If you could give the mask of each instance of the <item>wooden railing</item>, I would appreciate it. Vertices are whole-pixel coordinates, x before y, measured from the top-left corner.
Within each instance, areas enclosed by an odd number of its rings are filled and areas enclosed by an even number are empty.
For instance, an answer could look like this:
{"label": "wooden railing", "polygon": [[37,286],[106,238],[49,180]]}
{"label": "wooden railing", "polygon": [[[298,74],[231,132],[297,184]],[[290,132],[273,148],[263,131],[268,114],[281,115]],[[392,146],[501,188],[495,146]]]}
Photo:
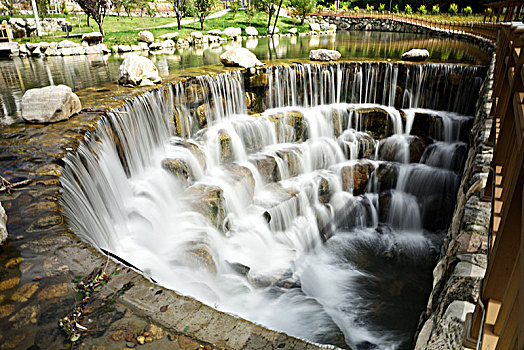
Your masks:
{"label": "wooden railing", "polygon": [[451,21],[441,20],[415,15],[371,12],[369,13],[349,13],[323,12],[321,13],[312,13],[311,16],[336,17],[342,17],[368,19],[388,19],[394,21],[415,25],[426,28],[437,30],[444,30],[453,33],[463,33],[478,36],[492,41],[496,41],[498,32],[501,27],[508,26],[500,23],[493,23],[466,21]]}
{"label": "wooden railing", "polygon": [[524,284],[523,272],[520,265],[524,258],[523,200],[524,188],[524,66],[524,26],[502,27],[495,55],[497,57],[494,75],[493,98],[491,111],[492,125],[490,140],[494,147],[492,170],[489,175],[484,197],[492,199],[492,228],[488,256],[488,264],[480,295],[480,300],[473,315],[469,316],[467,335],[470,347],[481,336],[481,349],[524,349],[524,291],[519,290]]}

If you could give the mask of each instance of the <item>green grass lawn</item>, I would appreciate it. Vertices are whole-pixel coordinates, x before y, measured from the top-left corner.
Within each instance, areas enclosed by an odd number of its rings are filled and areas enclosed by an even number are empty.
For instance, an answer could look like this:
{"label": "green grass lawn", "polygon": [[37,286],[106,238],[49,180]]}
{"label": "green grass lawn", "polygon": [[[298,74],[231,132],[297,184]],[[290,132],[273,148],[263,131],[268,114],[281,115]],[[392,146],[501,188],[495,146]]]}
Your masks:
{"label": "green grass lawn", "polygon": [[[156,39],[163,34],[171,32],[179,32],[182,39],[188,36],[191,31],[200,31],[201,27],[199,21],[183,26],[181,30],[177,29],[176,25],[169,28],[151,28],[172,23],[176,23],[176,18],[172,17],[164,18],[137,17],[129,18],[126,16],[106,16],[103,26],[105,34],[104,41],[109,47],[116,44],[138,44],[137,36],[138,28],[147,28],[153,33]],[[234,19],[232,13],[230,12],[221,17],[207,20],[205,21],[204,32],[213,29],[224,29],[231,26],[244,28],[250,25],[245,11],[241,10],[236,15]],[[95,21],[91,19],[90,22],[91,27],[87,26],[86,16],[82,15],[78,17],[74,15],[66,16],[73,26],[72,34],[85,33],[93,31],[98,31],[98,27]],[[301,32],[309,31],[309,27],[307,23],[299,27],[300,21],[288,18],[279,17],[277,25],[281,33],[287,33],[290,28],[295,27]],[[257,29],[260,35],[267,35],[267,25],[268,15],[263,12],[258,12],[254,17],[251,25]],[[39,38],[35,37],[16,39],[20,43],[26,42],[55,41],[64,40],[60,37],[65,33],[57,32],[52,35]],[[80,42],[81,38],[71,38],[72,41]],[[274,23],[274,16],[271,23]]]}

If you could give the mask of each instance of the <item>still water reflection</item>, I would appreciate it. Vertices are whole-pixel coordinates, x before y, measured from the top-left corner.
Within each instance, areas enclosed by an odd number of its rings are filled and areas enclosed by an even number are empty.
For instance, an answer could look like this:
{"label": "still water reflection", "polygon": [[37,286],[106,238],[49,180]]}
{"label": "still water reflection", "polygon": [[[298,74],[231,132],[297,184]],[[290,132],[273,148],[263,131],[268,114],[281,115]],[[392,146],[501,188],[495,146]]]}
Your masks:
{"label": "still water reflection", "polygon": [[[378,60],[391,59],[399,59],[403,52],[415,47],[429,49],[430,59],[436,61],[478,64],[487,64],[489,59],[487,54],[474,45],[443,38],[436,38],[423,34],[377,32],[343,31],[336,35],[268,38],[253,38],[231,43],[201,48],[177,49],[156,53],[150,56],[157,66],[162,77],[178,71],[182,71],[186,68],[217,64],[221,53],[234,46],[242,46],[251,50],[262,60],[287,59],[306,59],[311,49],[324,48],[340,50],[343,59],[374,59]],[[117,80],[118,68],[123,59],[121,55],[109,55],[105,56],[92,55],[88,56],[53,57],[4,59],[0,61],[0,118],[15,115],[19,112],[22,96],[27,89],[55,84],[65,84],[77,90]]]}

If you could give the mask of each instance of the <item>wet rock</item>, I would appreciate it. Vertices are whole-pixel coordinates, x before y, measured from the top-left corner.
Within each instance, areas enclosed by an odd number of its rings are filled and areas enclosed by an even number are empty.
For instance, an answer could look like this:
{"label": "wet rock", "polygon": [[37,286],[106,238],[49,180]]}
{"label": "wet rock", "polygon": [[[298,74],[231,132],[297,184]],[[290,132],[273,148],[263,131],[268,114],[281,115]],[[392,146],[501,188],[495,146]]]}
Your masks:
{"label": "wet rock", "polygon": [[320,32],[321,30],[320,24],[318,23],[309,23],[309,26],[311,31]]}
{"label": "wet rock", "polygon": [[467,314],[473,312],[475,308],[475,304],[470,302],[457,300],[449,304],[436,329],[433,331],[428,343],[423,345],[425,350],[450,349],[456,349],[463,348],[463,341],[464,325]]}
{"label": "wet rock", "polygon": [[218,136],[218,141],[220,149],[220,162],[223,164],[227,163],[231,163],[234,159],[234,156],[232,147],[232,143],[230,135],[224,130],[223,129],[219,131]]}
{"label": "wet rock", "polygon": [[1,202],[0,203],[0,247],[4,244],[7,239],[8,234],[7,231],[6,227],[7,221],[7,216]]}
{"label": "wet rock", "polygon": [[206,127],[207,125],[207,117],[210,113],[210,108],[209,104],[206,103],[201,105],[196,109],[196,114],[198,119],[199,127],[202,129]]}
{"label": "wet rock", "polygon": [[412,128],[410,134],[425,138],[442,139],[443,123],[442,118],[437,115],[423,112],[416,112],[414,118]]}
{"label": "wet rock", "polygon": [[185,160],[181,159],[164,159],[161,164],[162,168],[166,170],[171,173],[186,184],[192,183],[194,181],[194,177],[191,169]]}
{"label": "wet rock", "polygon": [[429,51],[425,49],[412,49],[402,54],[402,59],[406,61],[423,61],[429,58]]}
{"label": "wet rock", "polygon": [[322,177],[321,178],[318,187],[318,198],[321,204],[328,204],[331,198],[332,194],[330,187],[329,182],[326,178]]}
{"label": "wet rock", "polygon": [[394,131],[394,127],[390,117],[386,111],[378,108],[374,108],[372,109],[360,109],[355,111],[361,119],[361,124],[364,130],[372,136],[376,140],[385,138],[393,135]]}
{"label": "wet rock", "polygon": [[399,166],[393,163],[381,163],[378,167],[373,173],[375,180],[378,184],[378,188],[375,189],[376,192],[380,192],[385,191],[391,189],[395,187],[397,182],[399,171]]}
{"label": "wet rock", "polygon": [[6,338],[0,346],[0,349],[14,349],[18,347],[20,343],[24,341],[26,339],[27,335],[28,334],[23,333],[19,333],[12,336],[6,336]]}
{"label": "wet rock", "polygon": [[411,163],[418,163],[423,155],[426,148],[431,141],[428,139],[423,139],[417,136],[395,136],[382,140],[379,145],[378,156],[380,160],[403,162],[407,161]]}
{"label": "wet rock", "polygon": [[360,195],[366,192],[369,180],[370,174],[375,170],[372,164],[368,162],[358,161],[360,162],[352,165],[344,166],[341,170],[342,183],[342,187],[344,191],[351,191],[355,196]]}
{"label": "wet rock", "polygon": [[26,284],[21,287],[11,296],[11,300],[12,300],[16,302],[21,302],[23,303],[28,301],[32,296],[39,288],[39,283],[37,282],[31,282]]}
{"label": "wet rock", "polygon": [[221,36],[222,35],[222,31],[219,29],[213,29],[206,32],[209,35],[217,36]]}
{"label": "wet rock", "polygon": [[26,91],[22,99],[22,117],[26,122],[37,123],[51,123],[69,119],[73,115],[81,111],[81,104],[77,95],[73,93],[71,88],[65,85],[56,85],[42,88],[31,89]]}
{"label": "wet rock", "polygon": [[155,340],[159,340],[163,339],[164,335],[164,332],[162,328],[152,324],[149,325],[149,330],[150,334],[154,337]]}
{"label": "wet rock", "polygon": [[149,31],[140,31],[138,34],[138,40],[150,44],[154,42],[154,38],[153,34]]}
{"label": "wet rock", "polygon": [[138,344],[142,345],[145,344],[145,337],[143,336],[138,336],[136,339],[138,343]]}
{"label": "wet rock", "polygon": [[14,277],[0,282],[0,291],[8,290],[17,286],[20,284],[20,278],[18,277]]}
{"label": "wet rock", "polygon": [[280,173],[276,161],[274,157],[269,156],[267,157],[258,157],[253,160],[260,174],[264,181],[268,183],[271,182],[276,182],[280,180]]}
{"label": "wet rock", "polygon": [[283,160],[287,166],[288,176],[293,177],[297,176],[302,170],[302,165],[300,162],[300,156],[302,153],[302,149],[299,147],[290,147],[276,152],[277,156]]}
{"label": "wet rock", "polygon": [[161,79],[158,73],[158,69],[150,59],[133,53],[128,54],[119,68],[119,78],[118,80],[119,84],[131,84],[137,86],[142,84],[151,82],[156,83],[160,83]]}
{"label": "wet rock", "polygon": [[268,119],[275,124],[276,131],[279,142],[292,142],[304,140],[306,138],[307,126],[302,113],[298,111],[289,111],[288,112],[270,115],[269,114]]}
{"label": "wet rock", "polygon": [[197,184],[188,188],[187,192],[191,198],[191,204],[194,209],[195,210],[200,213],[212,223],[216,228],[221,228],[225,218],[224,201],[225,200],[222,189],[216,186],[212,186],[203,184]]}
{"label": "wet rock", "polygon": [[0,319],[5,318],[11,315],[15,310],[15,308],[13,304],[5,304],[0,306]]}
{"label": "wet rock", "polygon": [[269,78],[268,73],[257,72],[256,74],[249,76],[248,81],[248,85],[252,88],[260,87],[264,87],[268,86],[269,82]]}
{"label": "wet rock", "polygon": [[31,324],[37,324],[37,316],[40,310],[40,305],[30,305],[21,309],[13,315],[13,316],[9,318],[9,322],[13,323],[13,329],[23,329]]}
{"label": "wet rock", "polygon": [[180,138],[173,138],[170,140],[170,144],[186,148],[187,149],[196,157],[202,168],[203,169],[207,168],[206,167],[206,159],[204,154],[197,143],[193,142]]}
{"label": "wet rock", "polygon": [[309,54],[309,59],[315,61],[335,61],[340,60],[341,56],[340,52],[336,50],[319,49],[317,50],[311,50]]}
{"label": "wet rock", "polygon": [[252,173],[250,169],[246,167],[236,164],[228,164],[223,167],[230,175],[230,180],[232,184],[240,183],[244,186],[241,188],[246,188],[250,197],[254,196],[255,181]]}
{"label": "wet rock", "polygon": [[224,66],[239,67],[246,68],[250,68],[264,65],[264,63],[260,62],[256,56],[256,55],[247,49],[243,48],[234,48],[227,51],[220,56],[220,61]]}
{"label": "wet rock", "polygon": [[216,275],[217,271],[217,266],[207,244],[200,242],[187,242],[185,249],[185,254],[183,254],[183,261],[184,265],[189,266],[195,269],[204,269],[212,275]]}
{"label": "wet rock", "polygon": [[382,222],[387,222],[388,220],[390,209],[391,209],[392,195],[391,191],[380,192],[378,201],[379,205],[378,211],[379,215],[379,221]]}
{"label": "wet rock", "polygon": [[49,286],[43,289],[38,295],[38,300],[48,300],[50,299],[62,297],[70,293],[69,284],[67,283],[60,283],[60,284]]}
{"label": "wet rock", "polygon": [[232,263],[228,262],[229,266],[237,273],[240,275],[245,276],[249,273],[250,269],[250,267],[242,264],[240,263]]}

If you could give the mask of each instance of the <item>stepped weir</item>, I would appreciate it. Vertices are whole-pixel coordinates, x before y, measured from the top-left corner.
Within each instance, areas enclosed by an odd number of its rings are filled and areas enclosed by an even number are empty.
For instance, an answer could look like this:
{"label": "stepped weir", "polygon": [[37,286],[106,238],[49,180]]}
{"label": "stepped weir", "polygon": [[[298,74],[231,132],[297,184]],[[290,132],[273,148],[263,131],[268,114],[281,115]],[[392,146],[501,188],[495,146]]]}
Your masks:
{"label": "stepped weir", "polygon": [[475,106],[488,67],[438,64],[344,63],[324,65],[302,64],[268,67],[253,74],[234,72],[192,78],[146,92],[100,118],[97,130],[87,134],[77,151],[64,159],[61,202],[68,224],[84,240],[130,264],[161,285],[197,299],[210,306],[279,331],[317,343],[355,349],[396,349],[413,347],[413,337],[432,288],[432,271],[451,220],[467,155]]}

